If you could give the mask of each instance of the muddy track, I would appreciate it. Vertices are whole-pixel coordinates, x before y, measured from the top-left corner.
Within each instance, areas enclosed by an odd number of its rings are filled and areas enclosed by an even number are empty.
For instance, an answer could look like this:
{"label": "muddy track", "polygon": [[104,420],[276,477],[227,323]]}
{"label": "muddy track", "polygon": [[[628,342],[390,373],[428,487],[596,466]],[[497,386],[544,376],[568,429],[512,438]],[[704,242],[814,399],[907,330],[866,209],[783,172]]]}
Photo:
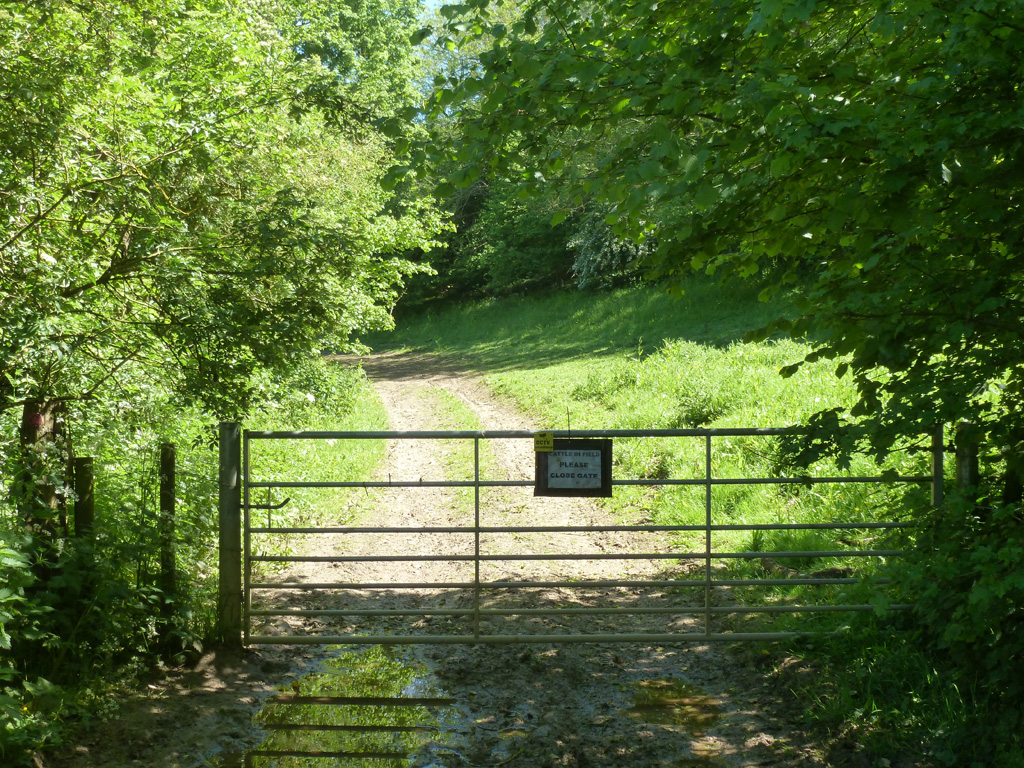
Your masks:
{"label": "muddy track", "polygon": [[[630,552],[665,552],[668,545],[659,534],[613,531],[582,532],[484,533],[479,542],[481,552],[501,559],[481,564],[480,579],[485,582],[550,582],[654,579],[663,573],[659,560],[616,560]],[[513,408],[490,395],[472,375],[452,371],[450,366],[434,369],[432,359],[382,355],[362,362],[387,410],[392,431],[474,430],[530,430],[538,428]],[[469,489],[426,488],[378,489],[359,500],[359,524],[402,528],[472,526],[475,508]],[[531,488],[483,488],[480,497],[481,526],[598,526],[618,523],[588,498],[534,498]],[[317,583],[466,583],[474,580],[472,562],[440,560],[417,562],[302,563],[290,571],[289,580]],[[372,557],[403,555],[438,558],[472,556],[476,544],[471,535],[446,533],[378,533],[366,535],[325,535],[306,543],[308,554]],[[396,440],[390,444],[378,481],[470,480],[473,476],[472,443],[468,441]],[[668,607],[680,599],[657,590],[631,588],[573,589],[553,588],[490,590],[484,598],[486,608],[537,608],[553,605],[623,608],[643,602],[647,608]],[[312,600],[330,608],[412,609],[469,606],[473,595],[469,590],[440,588],[416,590],[366,589],[340,593],[266,595],[296,608]],[[593,617],[565,626],[536,618],[494,617],[480,630],[487,634],[505,634],[694,631],[693,615],[659,616],[645,624]],[[532,443],[522,439],[487,439],[480,446],[483,479],[531,481],[534,473]],[[430,618],[416,623],[391,622],[387,629],[399,634],[465,634],[473,630],[454,618]],[[377,620],[363,626],[356,623],[320,627],[320,632],[379,633],[383,622]],[[453,421],[444,402],[456,399],[476,423]],[[527,560],[533,555],[557,557],[566,553],[596,555],[594,560]],[[304,631],[303,623],[281,620],[267,631]]]}
{"label": "muddy track", "polygon": [[[425,743],[410,764],[419,768],[598,766],[644,768],[651,766],[821,766],[829,764],[794,724],[797,716],[781,704],[769,682],[718,647],[691,642],[677,645],[516,644],[409,646],[405,654],[427,668],[438,686],[459,702],[442,744]],[[272,690],[312,668],[324,653],[318,649],[267,647],[235,659],[208,654],[196,669],[174,671],[128,701],[120,716],[43,763],[70,768],[152,765],[173,768],[231,764],[218,756],[235,752],[259,740],[248,719]],[[533,429],[541,427],[486,390],[479,378],[435,357],[382,354],[360,360],[388,412],[391,430],[466,429],[446,415],[445,401],[457,400],[488,430]],[[465,525],[473,503],[455,489],[427,488],[406,491],[380,489],[361,504],[366,524],[393,526]],[[614,523],[598,505],[579,499],[534,499],[527,489],[493,489],[482,498],[483,525],[596,525]],[[306,582],[439,582],[467,580],[466,564],[443,561],[408,562],[299,563],[285,578]],[[587,615],[570,620],[525,616],[494,616],[481,628],[483,632],[511,634],[694,631],[692,615],[653,614],[634,617]],[[489,552],[517,555],[545,552],[657,552],[667,544],[651,534],[590,532],[536,535],[491,534],[482,544]],[[658,561],[589,560],[585,561],[495,561],[480,576],[486,581],[657,578],[665,567]],[[595,590],[540,588],[488,592],[487,606],[658,607],[688,599],[656,589],[623,588]],[[360,608],[465,607],[471,596],[466,590],[354,590],[346,593],[289,591],[276,597],[295,607]],[[287,634],[339,633],[450,634],[467,632],[466,617],[435,616],[412,621],[404,617],[333,619],[286,617],[267,624],[263,630]],[[468,554],[473,542],[457,535],[395,533],[343,537],[321,536],[306,545],[306,553],[371,555],[379,553]],[[381,478],[453,479],[465,457],[458,447],[404,440],[390,444]],[[485,463],[491,476],[529,480],[533,473],[532,447],[527,441],[487,440]],[[676,692],[653,708],[642,703],[660,689]]]}

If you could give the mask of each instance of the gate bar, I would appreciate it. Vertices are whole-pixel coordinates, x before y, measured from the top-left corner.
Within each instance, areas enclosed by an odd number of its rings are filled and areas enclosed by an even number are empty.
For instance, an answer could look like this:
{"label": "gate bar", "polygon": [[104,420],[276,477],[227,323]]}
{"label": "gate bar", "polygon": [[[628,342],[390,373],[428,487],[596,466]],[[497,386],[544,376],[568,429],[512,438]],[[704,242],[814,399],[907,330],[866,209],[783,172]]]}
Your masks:
{"label": "gate bar", "polygon": [[475,530],[474,541],[474,609],[475,613],[474,620],[474,639],[478,639],[480,635],[480,611],[481,607],[480,570],[481,559],[480,516],[480,438],[476,437],[474,441],[474,482],[475,486],[474,499],[474,526]]}
{"label": "gate bar", "polygon": [[251,564],[252,560],[251,551],[251,512],[252,508],[250,474],[250,444],[247,431],[242,442],[243,502],[244,555],[242,564],[244,593],[244,598],[242,606],[243,614],[243,644],[248,644],[250,632],[250,619],[252,604],[251,573]]}
{"label": "gate bar", "polygon": [[705,635],[711,635],[711,624],[712,608],[711,603],[712,589],[710,585],[712,578],[712,451],[711,435],[705,435],[705,528],[704,532],[705,544],[705,587],[704,594],[705,602],[704,629]]}
{"label": "gate bar", "polygon": [[[733,642],[753,640],[765,641],[786,640],[798,637],[820,636],[819,632],[717,633],[707,634],[701,632],[621,634],[531,635],[482,635],[475,642],[483,644],[554,644],[577,643],[610,643],[631,642],[649,644],[674,644],[692,642]],[[313,645],[385,645],[466,644],[471,638],[467,635],[345,635],[283,636],[251,636],[247,642],[251,644]]]}
{"label": "gate bar", "polygon": [[271,555],[250,557],[250,562],[458,562],[485,561],[489,562],[528,561],[607,560],[709,559],[758,559],[766,557],[778,558],[837,557],[893,557],[905,554],[904,550],[845,550],[811,551],[785,552],[687,552],[630,554],[622,553],[497,555],[480,554],[452,555],[378,555],[356,556],[281,556]]}
{"label": "gate bar", "polygon": [[411,756],[411,752],[364,752],[342,751],[312,751],[284,750],[268,750],[256,749],[245,754],[246,765],[251,765],[255,758],[280,758],[285,757],[296,758],[345,759],[388,760],[404,760]]}
{"label": "gate bar", "polygon": [[[283,610],[257,609],[252,611],[252,616],[291,616],[314,617],[375,616],[542,616],[585,615],[701,615],[707,610],[702,607],[687,607],[670,606],[666,607],[632,608],[524,608],[492,609],[488,608],[442,609],[287,609]],[[852,604],[836,605],[819,605],[711,606],[711,612],[717,614],[797,613],[864,611],[875,611],[875,606],[868,604]],[[896,604],[888,606],[887,610],[906,610],[913,607],[909,604]]]}
{"label": "gate bar", "polygon": [[[655,580],[647,581],[631,580],[573,581],[480,582],[481,589],[509,590],[545,588],[564,588],[587,589],[632,587],[677,588],[705,588],[707,582],[702,580]],[[251,589],[282,590],[361,590],[384,589],[404,590],[423,589],[439,589],[458,590],[471,589],[476,586],[474,582],[383,582],[357,583],[339,582],[327,583],[263,582],[251,584]],[[711,586],[719,587],[742,586],[784,586],[840,585],[860,583],[860,579],[851,577],[821,578],[806,578],[711,580]],[[891,579],[876,579],[875,584],[889,584]]]}
{"label": "gate bar", "polygon": [[[252,528],[251,533],[274,534],[345,534],[402,533],[471,533],[477,530],[482,533],[563,533],[616,532],[691,532],[708,530],[706,525],[597,525],[593,526],[464,526],[414,527],[410,526],[388,527],[368,527],[362,526],[342,527],[272,527]],[[759,524],[718,524],[710,526],[712,531],[801,530],[844,530],[909,528],[915,525],[909,522],[865,522],[861,523]]]}
{"label": "gate bar", "polygon": [[[374,440],[415,439],[457,440],[462,439],[496,439],[533,438],[538,433],[533,430],[391,431],[263,431],[245,430],[250,439],[269,439],[273,440],[296,439]],[[788,428],[691,428],[687,429],[659,429],[641,430],[637,429],[583,430],[544,430],[558,437],[598,438],[661,437],[748,436],[794,434],[800,434],[799,430]]]}
{"label": "gate bar", "polygon": [[[536,483],[531,480],[477,481],[471,480],[457,481],[389,481],[266,481],[252,482],[250,487],[257,488],[457,488],[533,487]],[[870,483],[932,483],[932,475],[915,475],[911,476],[849,476],[758,478],[711,478],[710,485],[779,485],[800,484],[804,485]],[[628,479],[612,480],[612,486],[706,486],[710,481],[706,479]]]}

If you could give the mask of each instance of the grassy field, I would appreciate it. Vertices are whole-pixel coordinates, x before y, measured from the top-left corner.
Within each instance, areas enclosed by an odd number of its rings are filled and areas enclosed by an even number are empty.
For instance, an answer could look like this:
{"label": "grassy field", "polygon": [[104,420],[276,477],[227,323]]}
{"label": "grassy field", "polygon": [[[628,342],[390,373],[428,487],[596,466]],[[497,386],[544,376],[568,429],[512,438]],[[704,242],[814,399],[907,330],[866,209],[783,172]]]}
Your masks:
{"label": "grassy field", "polygon": [[[382,430],[387,428],[387,414],[362,373],[329,362],[322,370],[323,379],[300,384],[277,403],[273,403],[245,426],[254,431],[295,431]],[[254,482],[287,481],[356,481],[371,478],[383,459],[386,444],[378,440],[251,440],[250,445],[250,480]],[[354,489],[308,488],[253,489],[252,504],[283,505],[280,509],[253,512],[253,526],[286,527],[351,523],[361,512],[363,495]],[[295,553],[296,536],[260,533],[252,537],[253,555],[289,555]],[[282,567],[276,564],[261,563],[261,572],[275,572]]]}
{"label": "grassy field", "polygon": [[[801,424],[815,411],[852,404],[855,392],[847,379],[835,378],[833,362],[806,365],[790,378],[780,376],[780,369],[802,359],[809,347],[790,340],[744,341],[744,334],[791,310],[785,302],[759,303],[757,285],[726,291],[706,280],[695,280],[680,300],[643,285],[606,294],[571,293],[490,301],[456,307],[402,324],[393,335],[371,339],[375,347],[429,351],[461,360],[484,372],[489,385],[535,417],[542,429],[651,429],[701,427],[782,427]],[[872,521],[890,518],[901,491],[879,486],[847,485],[786,486],[736,485],[715,488],[712,502],[716,522],[757,525],[795,522]],[[615,478],[701,478],[704,472],[704,440],[640,438],[615,441]],[[705,514],[703,488],[619,487],[610,503],[623,519],[651,519],[660,524],[683,525],[702,523]],[[768,477],[805,472],[787,466],[776,437],[722,437],[713,439],[713,472],[717,478]],[[716,550],[789,551],[842,550],[863,534],[749,531],[718,535]],[[922,459],[893,457],[888,465],[902,474],[923,473]],[[862,458],[851,467],[854,474],[876,475],[881,469]],[[824,463],[809,470],[808,475],[837,475],[837,468]],[[809,559],[792,564],[803,568],[825,568],[834,563]],[[692,548],[703,542],[692,535],[680,535],[679,545]],[[751,571],[751,564],[739,561],[728,566],[736,571]]]}
{"label": "grassy field", "polygon": [[478,366],[493,371],[544,366],[571,360],[633,354],[638,350],[654,351],[666,341],[680,339],[720,348],[743,340],[744,333],[790,311],[785,303],[766,304],[757,301],[758,288],[754,285],[726,294],[709,280],[694,280],[681,298],[673,298],[658,288],[641,286],[601,294],[577,292],[483,300],[398,320],[397,331],[368,337],[367,342],[377,349],[412,349],[457,353]]}

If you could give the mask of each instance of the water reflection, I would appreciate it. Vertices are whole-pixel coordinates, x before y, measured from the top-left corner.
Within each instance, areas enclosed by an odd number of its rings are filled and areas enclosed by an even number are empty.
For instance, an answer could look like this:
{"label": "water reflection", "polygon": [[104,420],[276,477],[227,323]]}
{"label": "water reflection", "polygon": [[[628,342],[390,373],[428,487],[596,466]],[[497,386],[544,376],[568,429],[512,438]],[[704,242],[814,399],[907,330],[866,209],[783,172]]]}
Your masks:
{"label": "water reflection", "polygon": [[634,698],[634,706],[626,713],[631,717],[657,724],[684,726],[689,733],[699,736],[718,722],[721,714],[721,702],[693,684],[683,680],[671,679],[648,680],[639,682],[639,689]]}
{"label": "water reflection", "polygon": [[376,646],[363,649],[344,650],[325,664],[322,671],[303,677],[266,704],[256,718],[256,723],[269,734],[260,746],[243,756],[244,768],[364,768],[369,765],[379,768],[405,768],[411,754],[428,742],[437,743],[441,737],[440,728],[445,710],[456,702],[445,697],[427,681],[424,670],[396,658],[392,649]]}

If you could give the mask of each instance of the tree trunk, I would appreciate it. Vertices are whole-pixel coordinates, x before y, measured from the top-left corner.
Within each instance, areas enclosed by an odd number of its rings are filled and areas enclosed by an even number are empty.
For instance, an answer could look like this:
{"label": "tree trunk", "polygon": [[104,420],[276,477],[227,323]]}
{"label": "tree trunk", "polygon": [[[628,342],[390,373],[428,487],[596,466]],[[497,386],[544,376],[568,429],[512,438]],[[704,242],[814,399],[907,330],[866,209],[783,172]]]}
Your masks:
{"label": "tree trunk", "polygon": [[65,409],[63,402],[34,400],[24,404],[19,434],[21,465],[13,483],[12,492],[24,525],[42,540],[51,541],[57,538],[59,528],[59,505],[58,489],[64,486],[64,475],[67,467],[64,417]]}
{"label": "tree trunk", "polygon": [[1006,465],[1006,472],[1003,481],[1003,490],[1002,501],[1003,505],[1020,504],[1024,499],[1024,429],[1014,426],[1009,433],[1008,446],[1004,454]]}

